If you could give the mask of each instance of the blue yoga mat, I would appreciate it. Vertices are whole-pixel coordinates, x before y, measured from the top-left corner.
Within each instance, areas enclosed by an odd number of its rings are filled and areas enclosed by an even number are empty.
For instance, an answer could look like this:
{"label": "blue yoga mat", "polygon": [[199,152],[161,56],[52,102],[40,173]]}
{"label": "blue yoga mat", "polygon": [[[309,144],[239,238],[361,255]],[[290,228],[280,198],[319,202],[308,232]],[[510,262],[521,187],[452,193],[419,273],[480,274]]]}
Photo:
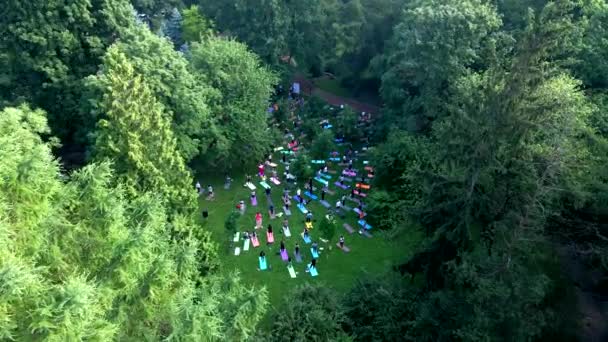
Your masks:
{"label": "blue yoga mat", "polygon": [[266,258],[264,257],[259,257],[259,266],[260,270],[266,270],[267,268]]}
{"label": "blue yoga mat", "polygon": [[329,180],[333,177],[330,175],[329,175],[321,173],[320,175],[319,173],[320,177],[321,177],[325,179]]}
{"label": "blue yoga mat", "polygon": [[373,229],[372,228],[372,226],[365,222],[367,221],[363,220],[359,220],[358,223],[360,225],[367,230]]}
{"label": "blue yoga mat", "polygon": [[310,236],[306,237],[307,236],[302,235],[302,237],[304,241],[306,244],[310,244],[311,242]]}
{"label": "blue yoga mat", "polygon": [[340,158],[336,157],[333,157],[328,159],[331,161],[338,162],[340,161]]}
{"label": "blue yoga mat", "polygon": [[311,267],[311,264],[308,265],[308,266],[310,274],[314,277],[318,276],[318,273],[316,267]]}
{"label": "blue yoga mat", "polygon": [[312,163],[315,164],[324,164],[325,162],[325,160],[312,160]]}
{"label": "blue yoga mat", "polygon": [[319,254],[316,252],[315,251],[313,248],[310,248],[311,253],[313,258],[316,259],[318,259],[319,258]]}
{"label": "blue yoga mat", "polygon": [[305,206],[299,203],[298,202],[297,206],[300,211],[304,214],[307,214],[308,212],[308,211]]}
{"label": "blue yoga mat", "polygon": [[318,198],[319,197],[313,194],[308,191],[307,192],[306,190],[305,195],[314,200],[317,200]]}
{"label": "blue yoga mat", "polygon": [[315,177],[314,179],[322,184],[326,186],[328,185],[328,181],[323,179],[319,177]]}

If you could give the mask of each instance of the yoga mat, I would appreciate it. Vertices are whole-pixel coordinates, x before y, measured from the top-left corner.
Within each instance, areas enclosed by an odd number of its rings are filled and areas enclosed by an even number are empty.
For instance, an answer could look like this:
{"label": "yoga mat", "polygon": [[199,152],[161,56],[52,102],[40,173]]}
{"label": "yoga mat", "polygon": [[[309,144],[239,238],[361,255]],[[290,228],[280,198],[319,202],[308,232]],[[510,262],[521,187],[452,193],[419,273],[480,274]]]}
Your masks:
{"label": "yoga mat", "polygon": [[337,171],[333,170],[328,170],[328,173],[336,175],[334,174],[337,174]]}
{"label": "yoga mat", "polygon": [[362,212],[359,208],[354,208],[353,211],[360,215],[363,214],[363,216],[366,216],[366,213]]}
{"label": "yoga mat", "polygon": [[304,214],[307,214],[308,212],[308,211],[304,205],[299,203],[298,202],[297,206],[300,211]]}
{"label": "yoga mat", "polygon": [[257,206],[257,197],[253,197],[252,199],[251,197],[251,205],[253,206]]}
{"label": "yoga mat", "polygon": [[366,198],[367,196],[367,194],[365,193],[360,192],[356,191],[355,190],[354,194],[361,197]]}
{"label": "yoga mat", "polygon": [[352,234],[354,233],[354,229],[349,224],[345,223],[344,222],[343,226],[348,233]]}
{"label": "yoga mat", "polygon": [[307,190],[304,194],[308,197],[314,200],[317,200],[318,198],[319,197],[313,194],[308,191]]}
{"label": "yoga mat", "polygon": [[257,228],[261,228],[262,224],[262,219],[258,220],[256,218],[256,226]]}
{"label": "yoga mat", "polygon": [[344,190],[349,188],[349,186],[342,184],[341,184],[338,182],[333,183],[338,187]]}
{"label": "yoga mat", "polygon": [[235,257],[236,256],[240,255],[241,249],[240,251],[240,247],[236,247],[234,253]]}
{"label": "yoga mat", "polygon": [[351,251],[350,250],[345,244],[343,248],[339,246],[341,245],[338,243],[336,243],[336,246],[341,249],[345,252],[347,253]]}
{"label": "yoga mat", "polygon": [[354,177],[356,177],[356,172],[353,172],[345,170],[341,173],[345,176]]}
{"label": "yoga mat", "polygon": [[314,277],[318,276],[318,273],[316,267],[311,267],[311,264],[309,264],[308,267],[310,273],[312,277]]}
{"label": "yoga mat", "polygon": [[[365,166],[364,169],[367,171],[371,172],[373,171],[373,167],[369,166]],[[365,165],[365,162],[364,163]]]}
{"label": "yoga mat", "polygon": [[269,180],[272,180],[270,181],[276,185],[280,185],[282,183],[276,178],[273,177]]}
{"label": "yoga mat", "polygon": [[344,177],[343,180],[345,182],[352,183],[353,181],[353,179],[348,177]]}
{"label": "yoga mat", "polygon": [[374,175],[372,174],[368,174],[367,177],[371,179],[372,178],[374,178]]}
{"label": "yoga mat", "polygon": [[292,155],[295,153],[292,151],[287,150],[283,150],[282,149],[281,154]]}
{"label": "yoga mat", "polygon": [[267,265],[266,258],[261,256],[257,259],[259,259],[259,269],[262,270],[262,271],[267,269]]}
{"label": "yoga mat", "polygon": [[272,162],[270,163],[267,164],[267,165],[273,168],[276,168],[277,166],[277,164]]}
{"label": "yoga mat", "polygon": [[295,200],[298,204],[300,201],[301,197],[297,196],[299,195],[295,195],[293,196],[294,202]]}
{"label": "yoga mat", "polygon": [[286,216],[291,216],[291,212],[290,210],[285,208],[284,206],[283,208],[284,212]]}
{"label": "yoga mat", "polygon": [[316,251],[312,248],[310,248],[311,253],[313,258],[316,259],[320,258],[319,257],[319,256],[318,252],[314,252]]}
{"label": "yoga mat", "polygon": [[354,208],[349,207],[349,206],[344,204],[342,207],[343,209],[344,207],[344,209],[349,211],[353,209]]}
{"label": "yoga mat", "polygon": [[268,233],[266,233],[267,239],[267,243],[274,243],[274,238],[273,233],[266,232]]}
{"label": "yoga mat", "polygon": [[285,249],[281,251],[280,254],[283,261],[288,261],[288,254],[286,249]]}
{"label": "yoga mat", "polygon": [[315,177],[314,179],[325,186],[328,186],[328,181],[319,177]]}
{"label": "yoga mat", "polygon": [[335,161],[334,162],[340,161],[340,158],[338,157],[333,157],[328,159],[331,161]]}
{"label": "yoga mat", "polygon": [[239,240],[240,232],[236,232],[234,235],[233,240],[233,242],[238,242]]}
{"label": "yoga mat", "polygon": [[372,238],[372,234],[367,231],[368,230],[364,230],[360,233],[363,233],[361,234],[369,238]]}
{"label": "yoga mat", "polygon": [[285,236],[287,237],[291,237],[291,233],[289,227],[284,227],[283,230]]}
{"label": "yoga mat", "polygon": [[248,238],[249,239],[245,239],[244,242],[243,251],[248,251],[250,247],[250,239]]}
{"label": "yoga mat", "polygon": [[266,189],[270,188],[270,184],[269,186],[266,182],[262,181],[261,183],[260,181],[260,185],[264,188]]}
{"label": "yoga mat", "polygon": [[332,176],[321,173],[320,175],[319,173],[320,177],[321,177],[325,179],[329,180],[333,177]]}
{"label": "yoga mat", "polygon": [[364,229],[368,230],[372,229],[372,226],[367,223],[366,221],[361,219],[361,220],[358,221],[358,224],[364,228]]}
{"label": "yoga mat", "polygon": [[306,237],[302,232],[301,236],[306,244],[310,244],[311,242],[310,236]]}
{"label": "yoga mat", "polygon": [[[364,165],[368,165],[369,163],[370,162],[366,160],[364,161],[363,162]],[[368,167],[364,168],[367,170]]]}
{"label": "yoga mat", "polygon": [[330,129],[334,127],[330,124],[330,125],[325,126],[324,129]]}
{"label": "yoga mat", "polygon": [[341,143],[344,142],[344,139],[335,139],[336,144],[337,143]]}
{"label": "yoga mat", "polygon": [[252,191],[256,189],[255,185],[254,185],[250,182],[248,183],[246,183],[245,186],[251,190],[252,190]]}
{"label": "yoga mat", "polygon": [[365,190],[369,190],[371,188],[370,185],[361,183],[357,183],[356,186],[358,188],[364,189]]}
{"label": "yoga mat", "polygon": [[301,261],[302,263],[302,258],[300,253],[296,253],[295,256],[296,262],[300,263]]}
{"label": "yoga mat", "polygon": [[325,190],[328,194],[332,195],[332,196],[336,194],[335,191],[333,191],[329,189],[326,188]]}
{"label": "yoga mat", "polygon": [[281,212],[277,213],[274,215],[278,218],[281,218],[283,215],[283,213]]}
{"label": "yoga mat", "polygon": [[231,183],[225,183],[224,188],[225,190],[229,190],[231,185]]}
{"label": "yoga mat", "polygon": [[296,278],[296,274],[294,268],[292,266],[288,266],[287,268],[290,276],[292,278]]}
{"label": "yoga mat", "polygon": [[276,152],[285,150],[284,149],[284,147],[281,146],[274,148],[275,153]]}
{"label": "yoga mat", "polygon": [[324,206],[324,207],[329,209],[332,206],[326,201],[323,200],[319,202]]}
{"label": "yoga mat", "polygon": [[324,164],[325,162],[325,160],[312,160],[312,163],[315,164]]}
{"label": "yoga mat", "polygon": [[251,239],[251,243],[254,248],[259,246],[259,241],[257,237],[252,237]]}
{"label": "yoga mat", "polygon": [[313,226],[312,222],[306,222],[305,225],[307,229],[312,229],[313,227]]}

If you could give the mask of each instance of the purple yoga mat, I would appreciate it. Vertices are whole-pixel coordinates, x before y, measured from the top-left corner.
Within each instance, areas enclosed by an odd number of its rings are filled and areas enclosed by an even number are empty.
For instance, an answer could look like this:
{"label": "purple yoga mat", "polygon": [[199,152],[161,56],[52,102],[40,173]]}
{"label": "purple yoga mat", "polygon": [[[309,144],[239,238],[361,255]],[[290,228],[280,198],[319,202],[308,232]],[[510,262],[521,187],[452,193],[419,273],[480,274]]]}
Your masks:
{"label": "purple yoga mat", "polygon": [[281,257],[283,261],[287,261],[288,259],[288,254],[286,249],[285,249],[281,251]]}
{"label": "purple yoga mat", "polygon": [[251,205],[253,206],[257,206],[257,197],[252,197],[251,200]]}
{"label": "purple yoga mat", "polygon": [[347,189],[350,187],[343,184],[340,184],[339,182],[335,182],[334,184],[339,187],[343,189]]}

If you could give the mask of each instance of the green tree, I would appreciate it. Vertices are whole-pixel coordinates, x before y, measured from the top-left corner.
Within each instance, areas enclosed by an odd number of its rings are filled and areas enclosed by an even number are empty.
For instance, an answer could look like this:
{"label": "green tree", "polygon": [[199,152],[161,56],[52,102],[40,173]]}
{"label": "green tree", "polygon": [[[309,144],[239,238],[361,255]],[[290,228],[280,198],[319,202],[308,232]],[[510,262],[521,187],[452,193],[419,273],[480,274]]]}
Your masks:
{"label": "green tree", "polygon": [[383,69],[381,93],[391,119],[385,121],[390,125],[394,124],[412,131],[427,131],[431,121],[444,115],[446,102],[450,84],[460,77],[472,71],[473,66],[478,69],[482,66],[484,52],[495,44],[496,39],[492,36],[502,23],[494,7],[481,0],[432,1],[416,2],[404,12],[382,59]]}
{"label": "green tree", "polygon": [[182,23],[183,19],[181,14],[178,8],[173,8],[169,16],[163,24],[161,31],[163,35],[170,39],[173,43],[176,48],[182,45],[184,41],[182,37]]}
{"label": "green tree", "polygon": [[335,236],[336,230],[336,223],[335,219],[331,218],[328,218],[324,215],[320,222],[319,226],[319,230],[321,233],[323,238],[327,240],[331,240]]}
{"label": "green tree", "polygon": [[124,0],[104,0],[93,3],[87,0],[77,0],[68,2],[40,0],[27,1],[9,0],[0,2],[0,45],[3,79],[0,83],[0,103],[16,103],[29,102],[48,111],[53,133],[61,139],[66,149],[80,149],[79,145],[84,143],[89,132],[86,119],[79,114],[79,103],[83,90],[82,78],[95,73],[106,49],[119,35],[122,28],[131,26],[134,22],[128,1]]}
{"label": "green tree", "polygon": [[[164,105],[165,110],[163,114],[170,123],[176,139],[178,148],[182,156],[186,161],[190,161],[196,157],[205,155],[213,141],[219,138],[219,132],[211,115],[209,104],[211,100],[215,95],[215,91],[190,70],[188,62],[167,40],[155,35],[142,25],[138,25],[123,32],[123,38],[113,46],[127,56],[136,73],[142,76],[147,86],[153,93],[154,97]],[[100,76],[88,77],[87,83],[89,90],[86,102],[91,106],[86,110],[92,118],[90,122],[96,122],[100,113],[100,108],[103,95],[103,83]]]}
{"label": "green tree", "polygon": [[270,130],[267,123],[268,100],[273,91],[273,86],[278,80],[275,75],[262,65],[258,57],[247,50],[246,46],[233,40],[228,40],[215,37],[192,45],[191,54],[191,64],[193,69],[200,77],[200,81],[204,82],[216,90],[216,96],[210,102],[211,111],[220,134],[211,144],[208,154],[202,161],[208,165],[214,165],[218,167],[229,167],[237,165],[241,166],[244,161],[253,163],[264,158],[268,149],[273,143],[274,134]]}
{"label": "green tree", "polygon": [[225,222],[224,223],[224,227],[230,237],[231,237],[236,233],[238,229],[237,224],[238,220],[241,216],[239,212],[235,211],[232,211],[226,218]]}
{"label": "green tree", "polygon": [[300,182],[305,182],[314,175],[314,171],[311,166],[311,161],[309,157],[304,153],[299,153],[296,157],[291,164],[290,171]]}
{"label": "green tree", "polygon": [[211,37],[215,35],[213,22],[203,16],[200,12],[198,6],[191,6],[191,7],[183,11],[182,32],[182,37],[185,42],[196,42]]}
{"label": "green tree", "polygon": [[99,129],[96,136],[95,155],[97,160],[109,159],[113,161],[117,172],[128,186],[128,191],[134,194],[140,191],[154,190],[178,212],[191,212],[196,206],[196,196],[191,186],[191,176],[177,150],[175,139],[163,107],[154,97],[152,93],[141,77],[135,73],[132,65],[117,47],[111,47],[105,59],[105,73],[99,78],[104,90],[101,111],[103,115],[98,124]]}
{"label": "green tree", "polygon": [[334,292],[328,288],[323,286],[306,284],[297,287],[288,295],[283,303],[273,317],[271,331],[271,340],[276,341],[310,341],[347,340],[347,335],[341,330],[341,325],[345,320],[344,311]]}
{"label": "green tree", "polygon": [[313,142],[310,151],[310,156],[314,159],[326,160],[329,156],[329,152],[335,151],[336,147],[334,140],[335,138],[333,132],[330,130],[325,130],[317,136]]}

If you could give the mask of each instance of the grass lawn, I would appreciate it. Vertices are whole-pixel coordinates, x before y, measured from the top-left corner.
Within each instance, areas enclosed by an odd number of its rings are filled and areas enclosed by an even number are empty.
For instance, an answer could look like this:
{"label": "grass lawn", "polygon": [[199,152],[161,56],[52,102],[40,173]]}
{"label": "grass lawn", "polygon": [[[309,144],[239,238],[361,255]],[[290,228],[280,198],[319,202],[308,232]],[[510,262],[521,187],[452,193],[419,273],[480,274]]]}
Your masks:
{"label": "grass lawn", "polygon": [[325,77],[321,78],[318,78],[314,80],[316,86],[321,89],[337,96],[348,98],[353,97],[353,94],[347,89],[342,86],[338,80]]}
{"label": "grass lawn", "polygon": [[[213,185],[216,195],[215,200],[209,201],[201,197],[199,201],[200,209],[207,208],[210,214],[203,224],[212,234],[219,246],[219,253],[223,272],[231,272],[236,269],[246,283],[258,286],[264,286],[268,289],[271,309],[280,305],[286,293],[295,286],[307,282],[317,282],[333,288],[343,293],[349,290],[355,280],[365,273],[377,274],[388,270],[397,263],[406,259],[421,239],[421,235],[417,232],[391,241],[383,238],[381,233],[372,229],[373,239],[358,234],[357,214],[353,211],[347,212],[345,220],[338,219],[335,237],[326,244],[319,240],[318,222],[328,211],[317,201],[313,201],[306,206],[314,215],[314,228],[310,231],[312,240],[317,242],[322,250],[317,262],[318,276],[314,278],[304,271],[311,258],[310,245],[305,244],[299,233],[303,233],[305,217],[298,209],[293,199],[291,207],[292,216],[288,217],[291,237],[285,238],[281,227],[285,216],[271,220],[267,210],[269,205],[257,174],[257,167],[250,170],[242,170],[254,176],[258,201],[257,207],[251,206],[249,189],[244,187],[245,175],[231,175],[234,179],[231,189],[225,191],[223,177],[207,175],[200,173],[197,178],[205,189],[208,184]],[[250,251],[241,251],[241,255],[235,257],[233,249],[237,246],[243,247],[243,239],[234,244],[224,227],[224,221],[240,200],[244,200],[247,206],[245,214],[239,218],[239,232],[253,231],[255,224],[255,215],[259,210],[263,216],[263,228],[256,231],[261,245],[256,248],[250,247]],[[295,279],[290,278],[288,271],[279,254],[280,240],[284,240],[288,252],[292,259],[297,275]],[[271,196],[276,212],[282,212],[283,203],[281,197],[286,183],[276,186],[267,180],[272,187]],[[350,194],[349,190],[341,190],[332,184],[339,177],[335,174],[330,182],[330,189],[337,193],[332,196],[327,194],[326,199],[333,207],[341,194]],[[258,258],[262,249],[266,253],[269,270],[258,272]],[[272,224],[275,241],[272,245],[266,245],[266,226]],[[335,246],[341,234],[345,236],[346,244],[351,250],[348,254]],[[303,262],[297,264],[293,255],[296,242],[300,245]],[[283,173],[285,167],[279,162],[280,154],[276,153],[273,160],[279,164],[278,171],[280,177]],[[356,230],[351,236],[342,226],[345,221]],[[342,168],[336,164],[330,165],[330,170],[341,172]],[[304,184],[300,182],[296,185],[304,191]],[[356,207],[355,203],[347,201],[349,207]],[[360,164],[354,167],[362,170],[364,165]],[[297,187],[293,187],[290,194],[293,196]],[[314,181],[316,187],[320,187],[319,183]],[[320,189],[314,193],[320,196]],[[269,325],[268,318],[263,325]]]}

